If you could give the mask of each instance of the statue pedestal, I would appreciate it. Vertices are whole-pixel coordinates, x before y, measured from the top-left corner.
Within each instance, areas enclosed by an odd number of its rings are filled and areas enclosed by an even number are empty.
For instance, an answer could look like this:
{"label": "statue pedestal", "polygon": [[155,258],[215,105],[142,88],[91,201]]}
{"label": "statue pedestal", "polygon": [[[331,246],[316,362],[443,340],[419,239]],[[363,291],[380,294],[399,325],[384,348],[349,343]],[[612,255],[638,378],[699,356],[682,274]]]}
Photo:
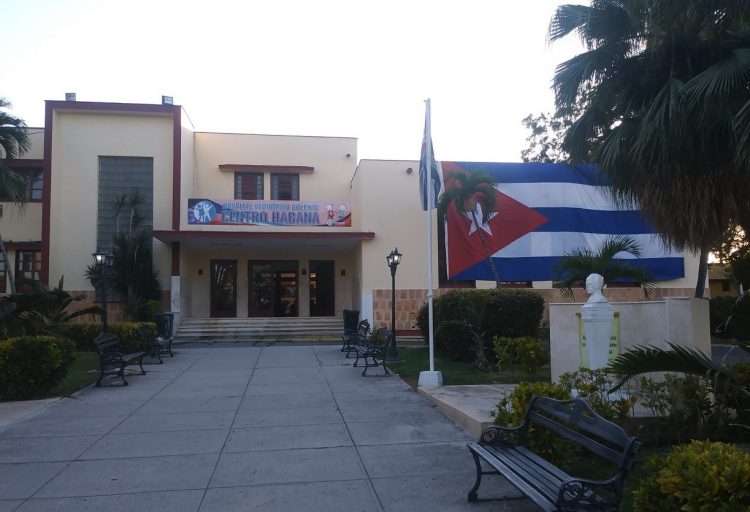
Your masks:
{"label": "statue pedestal", "polygon": [[590,302],[583,305],[581,314],[583,325],[583,333],[585,337],[585,348],[588,361],[588,365],[581,364],[593,370],[603,368],[608,365],[610,346],[610,339],[612,335],[614,316],[614,308],[607,302]]}

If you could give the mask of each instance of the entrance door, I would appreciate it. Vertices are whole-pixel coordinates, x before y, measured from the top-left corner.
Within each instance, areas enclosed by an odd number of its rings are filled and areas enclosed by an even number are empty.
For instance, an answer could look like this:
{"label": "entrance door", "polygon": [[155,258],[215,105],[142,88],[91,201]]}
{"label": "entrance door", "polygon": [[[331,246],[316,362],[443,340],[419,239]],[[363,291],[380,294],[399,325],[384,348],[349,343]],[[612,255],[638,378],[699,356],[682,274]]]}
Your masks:
{"label": "entrance door", "polygon": [[210,277],[211,281],[210,290],[210,311],[211,317],[236,317],[237,274],[237,264],[236,260],[211,260],[210,265]]}
{"label": "entrance door", "polygon": [[298,316],[298,261],[254,261],[250,260],[248,264],[248,287],[249,291],[248,316],[253,317],[281,317]]}
{"label": "entrance door", "polygon": [[309,276],[310,296],[310,316],[334,316],[335,312],[335,286],[334,261],[327,260],[319,261],[310,260],[310,268]]}

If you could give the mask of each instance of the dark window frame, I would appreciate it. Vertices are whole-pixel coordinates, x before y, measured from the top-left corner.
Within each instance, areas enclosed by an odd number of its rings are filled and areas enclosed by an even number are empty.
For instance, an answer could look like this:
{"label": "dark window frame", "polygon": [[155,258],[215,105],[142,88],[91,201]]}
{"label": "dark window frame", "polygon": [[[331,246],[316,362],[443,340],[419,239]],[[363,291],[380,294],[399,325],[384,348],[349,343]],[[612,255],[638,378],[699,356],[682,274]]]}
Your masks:
{"label": "dark window frame", "polygon": [[[11,165],[10,169],[24,180],[24,197],[23,202],[32,203],[40,203],[43,201],[44,181],[44,172],[42,168],[31,167],[17,168],[13,168]],[[0,197],[0,202],[10,202],[11,198]],[[38,197],[34,197],[36,191],[38,193]]]}
{"label": "dark window frame", "polygon": [[[40,281],[41,263],[41,250],[37,249],[26,249],[22,250],[18,249],[15,254],[15,276],[18,281]],[[32,274],[30,278],[25,275],[28,273]]]}
{"label": "dark window frame", "polygon": [[[240,171],[234,173],[234,200],[264,200],[264,173],[252,172],[238,172]],[[256,181],[255,186],[255,193],[256,197],[253,198],[243,197],[244,186],[239,184],[246,178],[249,178],[254,177]]]}
{"label": "dark window frame", "polygon": [[[271,173],[271,200],[292,201],[300,201],[300,185],[299,174],[289,173]],[[288,179],[292,180],[290,184],[291,190],[289,191],[290,199],[280,198],[280,193],[279,180],[283,179]]]}

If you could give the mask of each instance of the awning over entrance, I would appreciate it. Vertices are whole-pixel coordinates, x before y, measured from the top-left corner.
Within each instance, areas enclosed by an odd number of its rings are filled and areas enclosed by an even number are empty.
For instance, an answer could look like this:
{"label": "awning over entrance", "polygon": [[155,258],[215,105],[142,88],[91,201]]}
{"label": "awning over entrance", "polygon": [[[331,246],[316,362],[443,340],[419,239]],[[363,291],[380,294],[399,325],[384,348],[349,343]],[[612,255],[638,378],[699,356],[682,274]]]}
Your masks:
{"label": "awning over entrance", "polygon": [[307,231],[201,231],[196,230],[186,231],[165,231],[157,230],[153,232],[153,236],[164,243],[181,242],[208,242],[227,241],[246,242],[275,240],[280,241],[319,242],[372,240],[375,236],[375,232],[349,231],[323,232]]}

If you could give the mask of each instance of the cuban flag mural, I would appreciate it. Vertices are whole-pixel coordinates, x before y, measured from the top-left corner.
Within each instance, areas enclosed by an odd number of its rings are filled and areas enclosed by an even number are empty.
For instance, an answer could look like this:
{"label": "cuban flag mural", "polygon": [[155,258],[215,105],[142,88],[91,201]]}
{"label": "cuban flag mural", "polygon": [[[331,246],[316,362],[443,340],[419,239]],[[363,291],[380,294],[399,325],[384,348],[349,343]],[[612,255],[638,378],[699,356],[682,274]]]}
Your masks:
{"label": "cuban flag mural", "polygon": [[596,252],[607,238],[613,236],[627,236],[638,242],[643,253],[636,260],[629,254],[619,254],[616,258],[631,259],[633,264],[646,269],[655,282],[684,277],[683,253],[665,246],[654,229],[637,210],[618,207],[610,196],[605,176],[594,167],[574,167],[562,164],[516,163],[442,162],[445,190],[456,184],[451,178],[455,173],[480,172],[492,178],[496,191],[496,209],[483,220],[482,211],[462,214],[453,204],[448,208],[446,216],[446,245],[448,278],[456,280],[495,280],[494,274],[488,259],[490,255],[501,281],[546,281],[559,279],[558,266],[565,255],[580,248]]}

